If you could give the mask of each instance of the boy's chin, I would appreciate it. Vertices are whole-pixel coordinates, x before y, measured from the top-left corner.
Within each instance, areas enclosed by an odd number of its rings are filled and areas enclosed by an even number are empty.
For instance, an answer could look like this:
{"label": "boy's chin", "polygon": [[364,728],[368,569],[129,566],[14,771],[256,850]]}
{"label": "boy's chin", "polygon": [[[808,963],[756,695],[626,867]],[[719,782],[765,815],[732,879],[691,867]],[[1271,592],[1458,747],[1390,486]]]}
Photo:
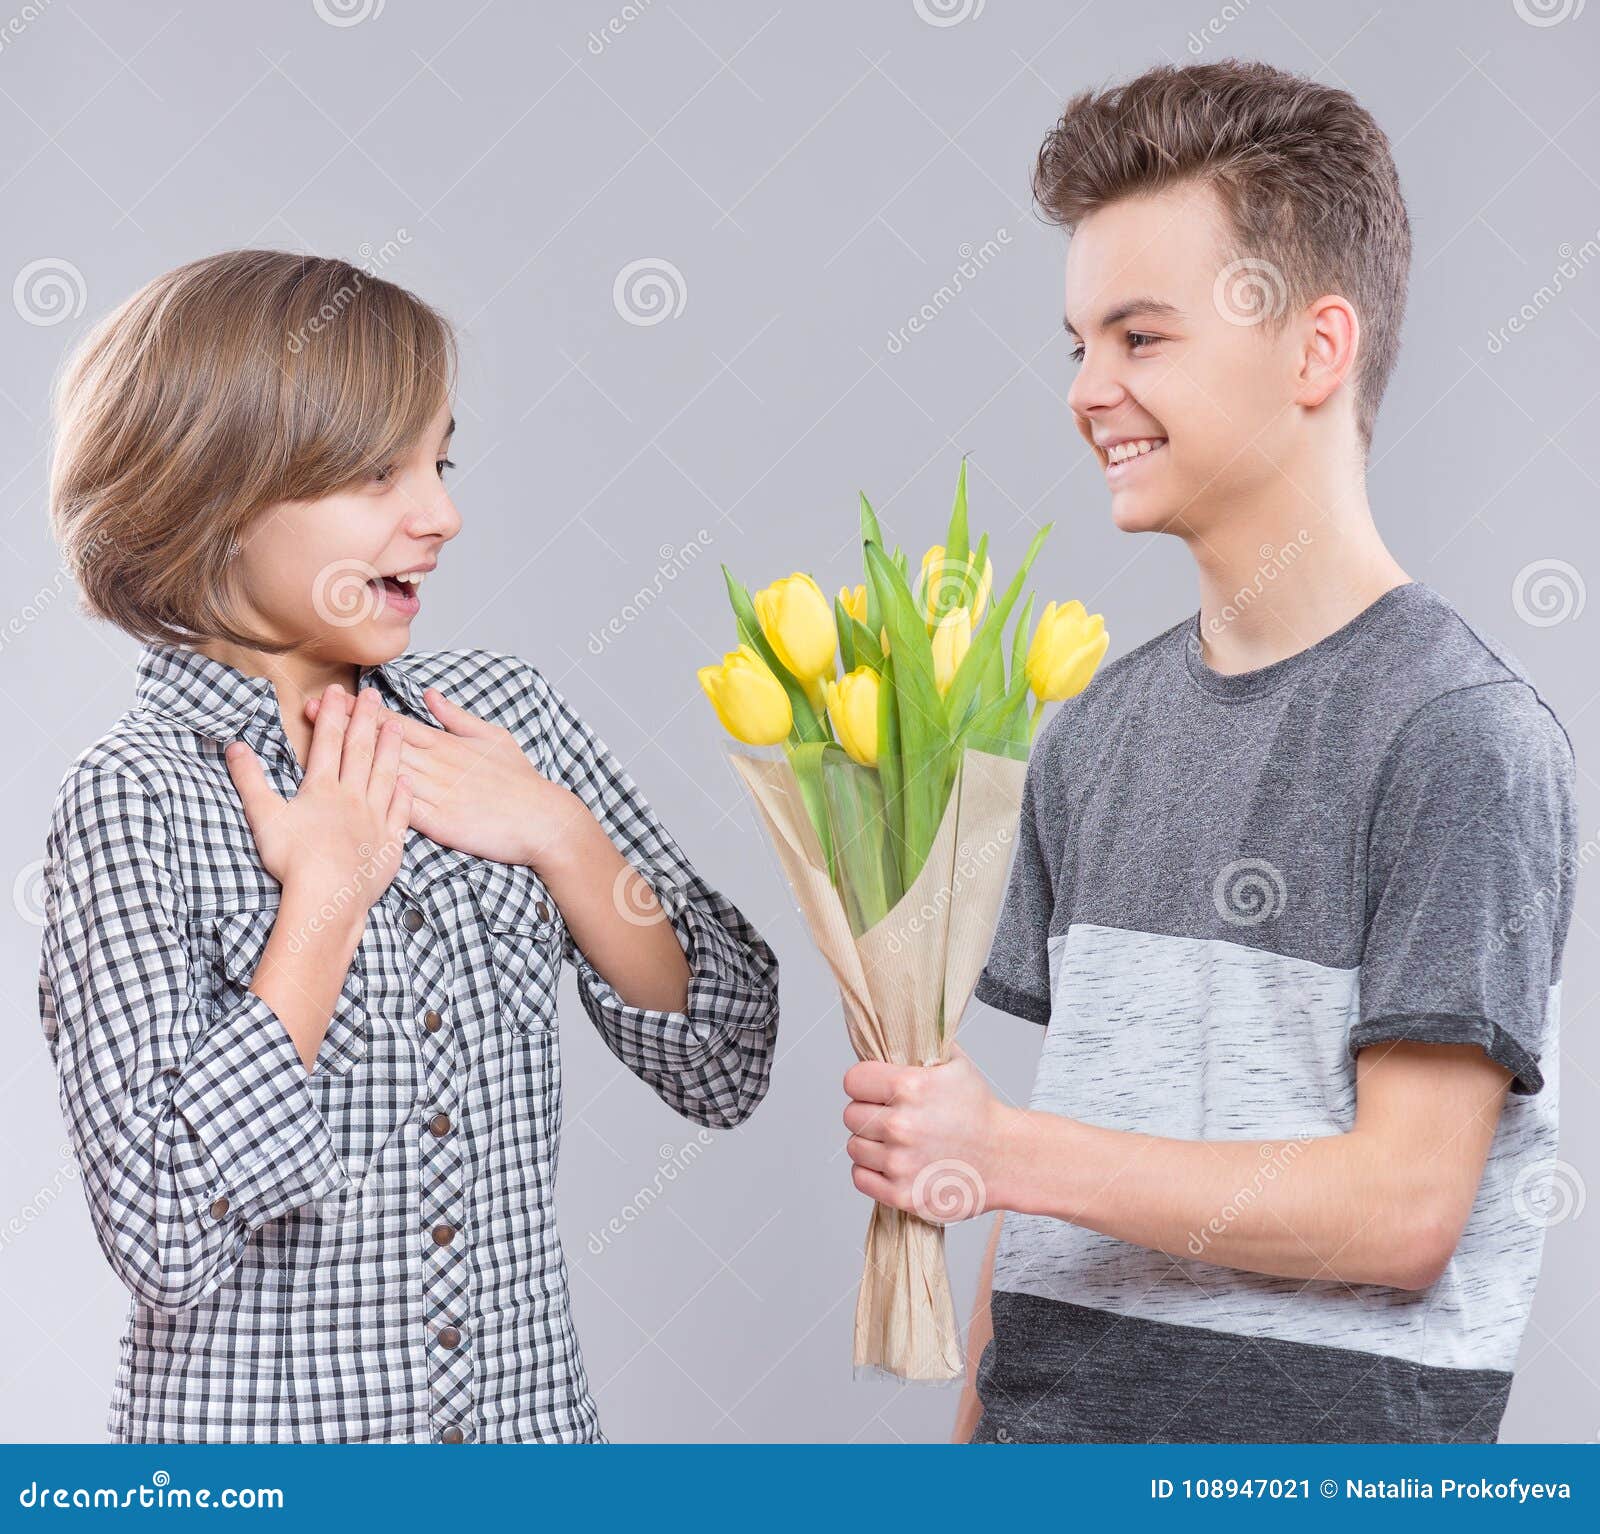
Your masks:
{"label": "boy's chin", "polygon": [[1119,531],[1129,533],[1170,531],[1178,509],[1169,504],[1167,498],[1134,493],[1113,494],[1111,508],[1113,524]]}

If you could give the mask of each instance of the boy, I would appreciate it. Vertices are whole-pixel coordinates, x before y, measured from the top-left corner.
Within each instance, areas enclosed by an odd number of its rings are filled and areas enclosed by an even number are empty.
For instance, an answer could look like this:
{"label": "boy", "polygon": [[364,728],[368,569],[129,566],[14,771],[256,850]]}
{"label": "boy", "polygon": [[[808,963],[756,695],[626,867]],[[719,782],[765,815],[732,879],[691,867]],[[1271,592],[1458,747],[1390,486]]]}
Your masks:
{"label": "boy", "polygon": [[860,1063],[845,1077],[856,1187],[902,1209],[930,1162],[967,1162],[1001,1216],[985,1262],[956,1437],[976,1441],[1494,1441],[1537,1277],[1543,1236],[1531,1193],[1555,1149],[1556,1000],[1574,888],[1573,760],[1564,731],[1515,662],[1390,556],[1369,515],[1363,473],[1377,407],[1396,355],[1410,250],[1408,219],[1385,135],[1350,95],[1254,62],[1156,69],[1112,91],[1076,97],[1042,147],[1034,181],[1039,204],[1070,233],[1064,315],[1080,366],[1068,402],[1105,473],[1117,527],[1179,536],[1197,561],[1200,612],[1110,665],[1042,731],[1030,762],[1008,895],[978,996],[1047,1029],[1029,1108],[1002,1106],[961,1051],[930,1069]]}

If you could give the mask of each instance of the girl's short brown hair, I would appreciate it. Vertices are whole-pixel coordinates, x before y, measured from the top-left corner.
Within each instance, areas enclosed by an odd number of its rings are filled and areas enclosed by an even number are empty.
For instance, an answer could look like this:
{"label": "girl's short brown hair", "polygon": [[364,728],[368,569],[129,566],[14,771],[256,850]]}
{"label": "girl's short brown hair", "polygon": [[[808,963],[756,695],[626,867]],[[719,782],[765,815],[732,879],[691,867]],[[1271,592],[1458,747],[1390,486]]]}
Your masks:
{"label": "girl's short brown hair", "polygon": [[1159,66],[1106,91],[1087,90],[1072,98],[1040,149],[1034,176],[1034,196],[1049,219],[1071,230],[1092,212],[1116,200],[1192,181],[1213,186],[1226,212],[1233,249],[1268,326],[1282,326],[1293,311],[1325,292],[1350,300],[1360,316],[1361,342],[1354,385],[1357,426],[1363,451],[1369,448],[1377,409],[1397,357],[1411,254],[1410,224],[1387,138],[1369,113],[1348,92],[1254,61],[1225,60],[1205,65]]}
{"label": "girl's short brown hair", "polygon": [[415,443],[454,389],[456,350],[451,326],[438,312],[405,290],[344,261],[276,251],[241,249],[192,262],[154,279],[98,325],[72,356],[56,390],[49,519],[86,611],[140,638],[190,646],[217,639],[278,653],[286,647],[241,627],[234,559],[256,518],[280,502],[313,500],[351,486]]}

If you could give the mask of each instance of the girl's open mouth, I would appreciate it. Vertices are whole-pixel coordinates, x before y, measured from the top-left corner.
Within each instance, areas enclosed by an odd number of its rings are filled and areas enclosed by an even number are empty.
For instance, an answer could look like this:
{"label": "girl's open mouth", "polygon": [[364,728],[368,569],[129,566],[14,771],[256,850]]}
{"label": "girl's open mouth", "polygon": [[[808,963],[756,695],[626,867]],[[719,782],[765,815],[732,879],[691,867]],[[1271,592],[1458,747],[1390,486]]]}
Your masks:
{"label": "girl's open mouth", "polygon": [[381,596],[383,605],[379,611],[388,611],[408,618],[416,615],[420,610],[419,590],[422,577],[406,578],[391,576],[382,576],[368,582]]}

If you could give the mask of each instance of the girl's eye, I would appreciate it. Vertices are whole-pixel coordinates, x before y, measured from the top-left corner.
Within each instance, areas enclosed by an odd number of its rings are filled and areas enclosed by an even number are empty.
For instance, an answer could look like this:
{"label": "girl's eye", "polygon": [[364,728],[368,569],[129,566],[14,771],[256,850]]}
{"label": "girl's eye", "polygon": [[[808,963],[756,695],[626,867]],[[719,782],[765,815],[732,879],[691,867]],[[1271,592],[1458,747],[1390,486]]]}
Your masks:
{"label": "girl's eye", "polygon": [[1070,356],[1075,363],[1080,363],[1084,360],[1085,350],[1083,345],[1079,343],[1071,349]]}
{"label": "girl's eye", "polygon": [[457,466],[454,462],[447,458],[442,458],[436,462],[436,469],[440,479],[443,480],[447,470],[452,470]]}

